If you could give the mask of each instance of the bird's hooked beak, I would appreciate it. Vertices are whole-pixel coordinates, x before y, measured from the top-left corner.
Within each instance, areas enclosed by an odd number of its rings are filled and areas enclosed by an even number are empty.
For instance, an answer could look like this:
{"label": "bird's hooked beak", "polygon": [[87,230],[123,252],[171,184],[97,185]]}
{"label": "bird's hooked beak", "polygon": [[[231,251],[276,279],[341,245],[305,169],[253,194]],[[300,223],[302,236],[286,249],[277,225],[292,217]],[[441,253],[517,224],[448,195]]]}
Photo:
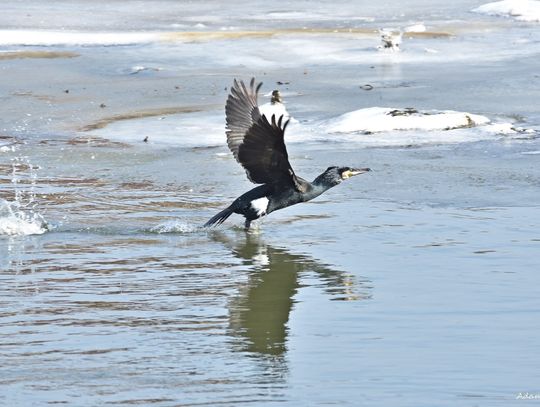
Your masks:
{"label": "bird's hooked beak", "polygon": [[342,172],[341,176],[343,180],[344,179],[347,179],[353,176],[362,174],[368,172],[372,171],[371,170],[370,168],[352,168]]}

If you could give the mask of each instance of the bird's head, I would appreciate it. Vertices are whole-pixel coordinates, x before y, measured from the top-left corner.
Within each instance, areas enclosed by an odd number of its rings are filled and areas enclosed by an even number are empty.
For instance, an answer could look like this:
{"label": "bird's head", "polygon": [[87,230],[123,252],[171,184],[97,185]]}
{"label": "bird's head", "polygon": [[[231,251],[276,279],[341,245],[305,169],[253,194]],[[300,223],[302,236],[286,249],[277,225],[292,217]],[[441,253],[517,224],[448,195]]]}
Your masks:
{"label": "bird's head", "polygon": [[331,166],[318,177],[315,181],[321,183],[331,186],[339,185],[342,181],[352,177],[353,176],[365,173],[371,171],[369,168],[361,168],[345,167]]}

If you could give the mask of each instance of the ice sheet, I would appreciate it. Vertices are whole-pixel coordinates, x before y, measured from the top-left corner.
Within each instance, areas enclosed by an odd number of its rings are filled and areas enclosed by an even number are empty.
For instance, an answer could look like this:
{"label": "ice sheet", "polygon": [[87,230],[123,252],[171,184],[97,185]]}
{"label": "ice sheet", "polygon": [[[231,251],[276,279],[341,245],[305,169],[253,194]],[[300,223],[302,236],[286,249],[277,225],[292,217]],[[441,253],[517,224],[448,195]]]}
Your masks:
{"label": "ice sheet", "polygon": [[[533,137],[535,133],[532,129],[519,128],[509,122],[504,122],[499,118],[494,122],[485,116],[462,112],[433,110],[401,115],[400,112],[410,112],[410,109],[374,107],[353,111],[331,119],[322,121],[318,120],[307,122],[291,121],[287,129],[285,137],[288,144],[298,143],[345,142],[358,147],[367,146],[416,146],[434,144],[450,144],[509,138]],[[225,117],[223,112],[216,111],[188,113],[157,118],[145,118],[114,122],[103,128],[90,131],[89,134],[111,140],[140,143],[148,135],[148,145],[159,148],[171,145],[191,147],[225,146]]]}
{"label": "ice sheet", "polygon": [[0,46],[17,45],[31,46],[76,45],[100,45],[104,46],[119,45],[125,45],[145,43],[156,41],[163,37],[163,34],[147,32],[95,32],[73,31],[61,31],[41,30],[37,31],[25,30],[0,30]]}

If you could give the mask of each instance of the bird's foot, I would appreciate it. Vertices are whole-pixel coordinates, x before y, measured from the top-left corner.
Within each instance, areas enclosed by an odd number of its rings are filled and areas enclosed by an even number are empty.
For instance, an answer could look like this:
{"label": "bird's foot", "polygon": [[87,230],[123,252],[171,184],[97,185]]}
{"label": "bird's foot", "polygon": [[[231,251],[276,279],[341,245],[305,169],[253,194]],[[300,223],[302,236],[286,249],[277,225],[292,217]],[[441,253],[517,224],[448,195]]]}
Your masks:
{"label": "bird's foot", "polygon": [[244,232],[250,235],[258,235],[262,233],[262,227],[261,229],[262,223],[262,222],[258,220],[256,221],[251,221],[251,222],[249,227],[245,227]]}

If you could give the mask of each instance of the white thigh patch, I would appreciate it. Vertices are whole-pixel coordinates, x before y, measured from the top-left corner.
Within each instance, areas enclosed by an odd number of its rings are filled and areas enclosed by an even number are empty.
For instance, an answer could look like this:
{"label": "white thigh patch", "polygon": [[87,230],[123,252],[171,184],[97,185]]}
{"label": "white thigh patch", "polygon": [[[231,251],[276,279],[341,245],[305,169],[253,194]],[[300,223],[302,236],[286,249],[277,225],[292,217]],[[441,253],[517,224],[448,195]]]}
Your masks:
{"label": "white thigh patch", "polygon": [[258,199],[251,201],[251,206],[256,212],[258,216],[261,216],[265,214],[267,210],[269,202],[269,198],[263,197]]}

